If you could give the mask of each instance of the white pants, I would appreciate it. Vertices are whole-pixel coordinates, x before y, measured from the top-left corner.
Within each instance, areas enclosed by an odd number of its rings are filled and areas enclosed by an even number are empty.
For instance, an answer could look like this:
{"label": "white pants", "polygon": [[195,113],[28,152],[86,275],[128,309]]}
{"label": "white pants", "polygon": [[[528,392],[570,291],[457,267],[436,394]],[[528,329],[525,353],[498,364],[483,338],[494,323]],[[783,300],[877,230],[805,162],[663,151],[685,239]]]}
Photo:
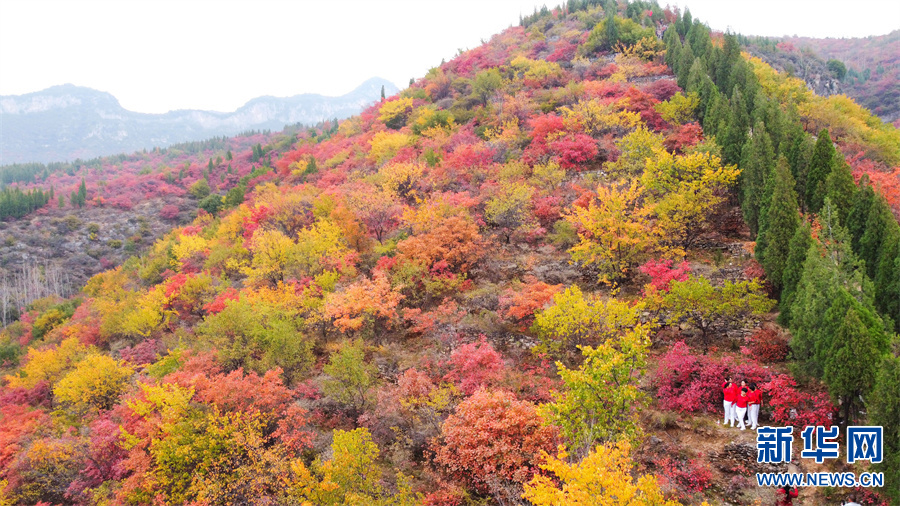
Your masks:
{"label": "white pants", "polygon": [[749,406],[748,407],[748,417],[751,428],[753,430],[757,429],[759,413],[760,405],[758,404],[754,404]]}
{"label": "white pants", "polygon": [[733,422],[734,418],[734,406],[732,402],[728,401],[723,401],[724,413],[724,420],[723,424],[729,424]]}
{"label": "white pants", "polygon": [[744,418],[747,412],[747,407],[735,407],[736,418],[739,423],[741,429],[745,428]]}

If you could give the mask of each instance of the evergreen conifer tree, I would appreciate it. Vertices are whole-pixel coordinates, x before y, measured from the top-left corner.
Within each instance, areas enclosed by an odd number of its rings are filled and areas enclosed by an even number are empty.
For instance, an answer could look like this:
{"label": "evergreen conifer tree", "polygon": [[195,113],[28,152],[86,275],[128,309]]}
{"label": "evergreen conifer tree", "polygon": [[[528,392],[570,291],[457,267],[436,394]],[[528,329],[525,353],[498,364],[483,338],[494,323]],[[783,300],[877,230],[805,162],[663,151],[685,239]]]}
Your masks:
{"label": "evergreen conifer tree", "polygon": [[806,257],[812,243],[811,229],[808,223],[803,221],[797,228],[790,242],[788,258],[782,276],[782,289],[781,293],[779,321],[784,327],[791,327],[791,309],[796,296],[797,288],[802,276]]}
{"label": "evergreen conifer tree", "polygon": [[823,129],[820,133],[816,141],[814,150],[808,167],[805,196],[807,207],[811,212],[819,212],[823,204],[823,200],[826,195],[825,190],[825,182],[832,169],[836,152],[827,129]]}
{"label": "evergreen conifer tree", "polygon": [[760,122],[755,125],[752,135],[744,144],[741,154],[741,182],[742,208],[745,219],[754,237],[758,234],[760,217],[767,199],[766,185],[775,162],[775,154],[769,137],[764,125]]}
{"label": "evergreen conifer tree", "polygon": [[883,472],[885,480],[884,486],[881,490],[896,503],[900,503],[900,421],[900,375],[900,357],[888,354],[882,359],[876,378],[876,385],[867,403],[867,407],[871,414],[869,422],[873,425],[883,427],[883,461],[873,467],[875,471]]}
{"label": "evergreen conifer tree", "polygon": [[837,329],[828,355],[823,378],[833,399],[841,406],[843,424],[850,425],[856,420],[861,407],[859,398],[868,396],[875,384],[876,369],[880,362],[881,355],[876,347],[872,334],[876,329],[869,329],[864,325],[856,308],[850,306]]}
{"label": "evergreen conifer tree", "polygon": [[831,171],[826,180],[826,194],[831,200],[842,224],[846,224],[848,216],[852,208],[858,188],[854,180],[849,166],[837,152]]}
{"label": "evergreen conifer tree", "polygon": [[875,191],[871,185],[867,175],[863,175],[859,183],[859,188],[854,197],[852,205],[846,221],[846,226],[851,238],[851,244],[854,251],[859,251],[860,244],[860,240],[865,231],[868,215],[871,207],[875,199]]}
{"label": "evergreen conifer tree", "polygon": [[768,185],[770,198],[766,211],[760,218],[760,230],[755,251],[758,259],[764,267],[769,278],[778,292],[782,289],[783,277],[788,263],[791,241],[800,223],[800,218],[794,184],[787,161],[784,157],[780,157],[777,164],[774,175],[771,179],[772,184]]}

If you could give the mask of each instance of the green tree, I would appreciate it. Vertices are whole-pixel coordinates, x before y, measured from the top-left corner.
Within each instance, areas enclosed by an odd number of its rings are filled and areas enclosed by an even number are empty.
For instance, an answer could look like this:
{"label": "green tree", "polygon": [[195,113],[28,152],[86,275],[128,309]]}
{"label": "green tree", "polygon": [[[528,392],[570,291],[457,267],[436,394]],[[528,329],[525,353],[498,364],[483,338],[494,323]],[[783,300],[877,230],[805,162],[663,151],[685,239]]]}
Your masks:
{"label": "green tree", "polygon": [[482,71],[475,75],[472,86],[473,94],[485,107],[489,100],[496,90],[500,88],[504,80],[497,69],[492,68]]}
{"label": "green tree", "polygon": [[796,297],[797,288],[804,271],[804,264],[812,242],[811,229],[808,223],[803,221],[797,228],[789,244],[788,257],[782,274],[779,322],[787,328],[791,325],[792,306]]}
{"label": "green tree", "polygon": [[866,264],[866,272],[871,279],[876,279],[882,256],[886,251],[883,244],[886,237],[895,237],[900,234],[897,221],[893,214],[889,205],[882,196],[877,196],[870,207],[865,226],[865,231],[860,239],[858,252],[859,256]]}
{"label": "green tree", "polygon": [[854,251],[860,251],[860,241],[866,229],[866,225],[871,207],[877,197],[874,190],[867,175],[863,175],[859,183],[859,190],[855,193],[852,205],[846,221],[846,227],[850,235],[852,247]]}
{"label": "green tree", "polygon": [[819,212],[823,205],[823,200],[826,195],[826,180],[833,168],[836,151],[831,138],[827,129],[823,129],[819,134],[809,164],[805,192],[807,207],[811,212]]}
{"label": "green tree", "polygon": [[863,324],[856,310],[852,306],[846,313],[834,337],[824,372],[824,380],[832,397],[841,406],[843,413],[842,418],[844,425],[851,425],[857,418],[860,407],[858,399],[867,396],[874,386],[877,368],[881,355],[875,345],[871,330]]}
{"label": "green tree", "polygon": [[660,307],[670,323],[685,322],[697,328],[701,334],[700,339],[705,351],[709,348],[711,332],[715,329],[725,330],[753,316],[765,314],[773,307],[774,302],[765,295],[759,282],[755,280],[735,282],[725,281],[722,286],[715,286],[705,277],[692,276],[684,281],[671,281],[669,292],[663,296]]}
{"label": "green tree", "polygon": [[797,196],[794,190],[794,181],[785,158],[780,156],[772,181],[770,195],[770,202],[766,210],[766,214],[761,217],[760,229],[755,252],[758,259],[765,269],[769,278],[777,291],[781,291],[785,271],[790,253],[790,244],[800,222],[800,217],[798,209]]}
{"label": "green tree", "polygon": [[849,164],[838,155],[834,161],[831,172],[828,176],[825,183],[826,195],[832,201],[841,223],[846,224],[854,202],[858,189],[851,172]]}
{"label": "green tree", "polygon": [[884,488],[879,489],[895,502],[900,502],[900,422],[900,394],[900,357],[887,354],[879,365],[875,387],[868,401],[867,406],[871,414],[870,421],[872,425],[883,427],[883,462],[874,466],[876,470],[884,473],[885,479]]}
{"label": "green tree", "polygon": [[330,377],[323,382],[323,391],[337,401],[347,406],[356,413],[361,414],[369,403],[369,391],[376,381],[376,369],[365,361],[365,352],[362,340],[356,340],[345,344],[331,356],[328,363],[324,367],[322,371]]}
{"label": "green tree", "polygon": [[741,178],[742,208],[744,216],[753,236],[758,235],[760,218],[763,213],[768,194],[765,190],[775,163],[775,155],[771,140],[763,123],[758,122],[754,128],[752,136],[745,142],[741,152]]}
{"label": "green tree", "polygon": [[829,59],[826,64],[829,71],[833,74],[835,78],[839,80],[843,80],[847,73],[847,69],[844,63],[839,60],[835,59]]}
{"label": "green tree", "polygon": [[582,456],[586,456],[597,442],[608,442],[622,438],[631,439],[639,434],[637,415],[645,396],[639,387],[639,378],[645,367],[646,349],[649,345],[650,326],[640,325],[616,338],[610,339],[596,347],[586,346],[581,349],[585,361],[576,369],[568,369],[561,363],[557,363],[563,387],[553,394],[553,400],[540,408],[545,420],[560,427],[562,434],[569,440],[569,447]]}

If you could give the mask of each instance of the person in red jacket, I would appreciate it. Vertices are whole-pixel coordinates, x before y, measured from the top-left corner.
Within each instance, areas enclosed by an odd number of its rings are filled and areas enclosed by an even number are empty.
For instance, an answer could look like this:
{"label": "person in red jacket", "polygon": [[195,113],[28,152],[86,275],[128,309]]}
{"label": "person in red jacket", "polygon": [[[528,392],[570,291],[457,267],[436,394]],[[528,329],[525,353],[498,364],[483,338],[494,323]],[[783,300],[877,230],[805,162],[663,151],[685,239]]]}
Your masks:
{"label": "person in red jacket", "polygon": [[746,415],[749,398],[748,397],[748,392],[746,388],[742,388],[738,396],[735,401],[735,408],[736,418],[739,423],[740,430],[745,430],[745,426],[744,419]]}
{"label": "person in red jacket", "polygon": [[724,411],[724,424],[732,425],[734,412],[733,409],[733,403],[735,399],[734,392],[734,384],[728,376],[722,386],[722,388],[724,399],[723,403]]}
{"label": "person in red jacket", "polygon": [[751,430],[756,430],[758,423],[759,412],[761,405],[762,394],[755,383],[750,383],[750,390],[748,395],[749,399],[748,404],[748,417]]}
{"label": "person in red jacket", "polygon": [[798,490],[790,486],[786,486],[778,489],[778,501],[775,506],[793,506],[793,499],[798,497]]}

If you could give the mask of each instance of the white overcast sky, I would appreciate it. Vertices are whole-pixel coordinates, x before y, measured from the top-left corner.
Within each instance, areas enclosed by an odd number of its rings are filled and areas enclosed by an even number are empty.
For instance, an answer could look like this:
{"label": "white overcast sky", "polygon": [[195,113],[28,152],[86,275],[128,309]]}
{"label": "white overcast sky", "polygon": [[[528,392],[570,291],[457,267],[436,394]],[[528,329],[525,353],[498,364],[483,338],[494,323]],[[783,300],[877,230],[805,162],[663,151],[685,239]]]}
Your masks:
{"label": "white overcast sky", "polygon": [[[519,15],[533,12],[536,0],[292,0],[91,0],[0,0],[0,95],[24,94],[67,82],[112,93],[128,110],[158,113],[174,109],[234,110],[250,99],[262,95],[287,96],[308,92],[335,95],[346,93],[369,77],[380,76],[404,88],[410,77],[420,77],[444,58],[451,59],[459,48],[470,48],[518,21]],[[714,29],[729,29],[747,34],[849,37],[885,34],[900,27],[900,0],[678,0],[670,3],[685,6]],[[550,0],[549,8],[560,2]]]}

